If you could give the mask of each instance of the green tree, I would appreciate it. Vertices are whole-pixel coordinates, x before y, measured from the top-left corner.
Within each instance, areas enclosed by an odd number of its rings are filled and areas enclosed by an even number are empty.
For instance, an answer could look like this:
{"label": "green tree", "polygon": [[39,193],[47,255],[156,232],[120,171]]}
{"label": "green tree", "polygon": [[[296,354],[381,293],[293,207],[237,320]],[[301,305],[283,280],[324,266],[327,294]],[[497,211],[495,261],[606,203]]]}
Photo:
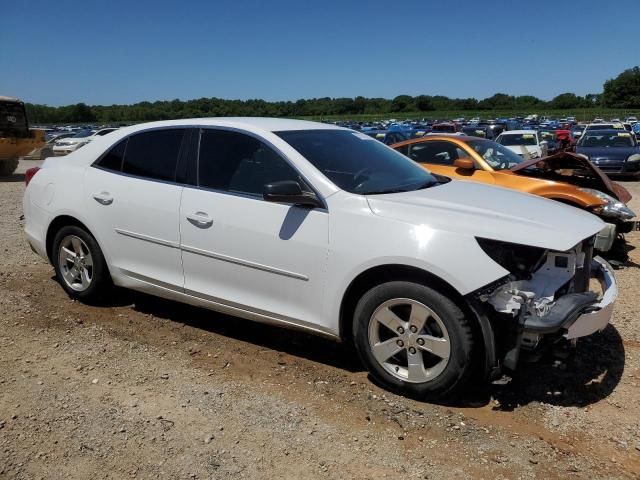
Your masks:
{"label": "green tree", "polygon": [[415,110],[415,105],[411,96],[407,95],[400,95],[395,97],[392,101],[391,106],[391,112],[397,112],[410,111]]}
{"label": "green tree", "polygon": [[553,109],[567,109],[578,108],[583,105],[584,99],[572,93],[563,93],[553,98],[549,103],[549,107]]}
{"label": "green tree", "polygon": [[607,80],[604,84],[603,99],[604,105],[609,108],[613,107],[618,108],[640,108],[640,67],[636,66],[623,72],[614,79]]}

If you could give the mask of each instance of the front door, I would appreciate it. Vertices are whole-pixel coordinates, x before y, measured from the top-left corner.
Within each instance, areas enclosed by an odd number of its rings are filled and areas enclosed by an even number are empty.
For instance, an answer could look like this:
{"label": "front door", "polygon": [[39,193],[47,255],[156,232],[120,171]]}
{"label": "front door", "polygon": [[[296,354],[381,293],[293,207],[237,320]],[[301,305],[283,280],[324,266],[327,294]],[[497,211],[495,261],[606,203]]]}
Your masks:
{"label": "front door", "polygon": [[306,185],[296,170],[276,152],[258,139],[240,132],[214,129],[202,129],[198,165],[198,186],[184,188],[180,218],[182,257],[185,275],[185,293],[255,314],[265,320],[272,318],[305,326],[322,321],[316,317],[321,309],[328,250],[328,212],[323,209],[313,209],[268,202],[261,197],[265,183],[284,180],[296,180]]}

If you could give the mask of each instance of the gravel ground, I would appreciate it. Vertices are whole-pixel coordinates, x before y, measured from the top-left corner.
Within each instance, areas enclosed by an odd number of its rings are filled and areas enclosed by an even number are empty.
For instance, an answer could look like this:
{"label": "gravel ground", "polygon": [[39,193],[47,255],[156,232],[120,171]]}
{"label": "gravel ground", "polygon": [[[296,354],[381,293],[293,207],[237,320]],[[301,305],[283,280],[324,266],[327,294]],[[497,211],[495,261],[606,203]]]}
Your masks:
{"label": "gravel ground", "polygon": [[[163,478],[225,479],[252,478],[440,478],[543,478],[640,478],[640,335],[638,327],[640,249],[633,250],[627,266],[617,272],[620,294],[612,326],[579,344],[576,356],[567,363],[525,365],[511,383],[471,393],[457,405],[437,405],[412,401],[386,392],[372,383],[351,351],[323,339],[253,323],[126,291],[107,307],[89,307],[70,300],[54,280],[52,267],[31,252],[25,241],[20,220],[24,170],[38,162],[23,162],[17,174],[0,182],[0,478],[34,479]],[[625,183],[636,197],[630,206],[640,212],[640,183]],[[627,236],[631,247],[640,245],[640,233]]]}

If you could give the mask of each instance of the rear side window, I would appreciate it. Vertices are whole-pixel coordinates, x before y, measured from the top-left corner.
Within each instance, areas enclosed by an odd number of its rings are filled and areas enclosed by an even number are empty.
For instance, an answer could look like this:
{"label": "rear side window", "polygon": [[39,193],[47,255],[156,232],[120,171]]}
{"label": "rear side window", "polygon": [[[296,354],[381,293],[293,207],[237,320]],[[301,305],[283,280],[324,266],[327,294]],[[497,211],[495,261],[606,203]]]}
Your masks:
{"label": "rear side window", "polygon": [[144,132],[131,136],[128,141],[122,171],[125,173],[157,180],[170,181],[175,181],[177,163],[183,138],[186,129],[166,129]]}
{"label": "rear side window", "polygon": [[299,182],[304,190],[304,182],[293,168],[271,148],[253,137],[236,132],[210,129],[204,129],[202,133],[200,144],[199,163],[199,185],[206,188],[258,196],[262,196],[265,184],[285,180],[293,180]]}
{"label": "rear side window", "polygon": [[96,165],[104,169],[115,171],[121,171],[122,165],[123,160],[126,149],[128,139],[124,139],[126,140],[121,141],[102,157]]}

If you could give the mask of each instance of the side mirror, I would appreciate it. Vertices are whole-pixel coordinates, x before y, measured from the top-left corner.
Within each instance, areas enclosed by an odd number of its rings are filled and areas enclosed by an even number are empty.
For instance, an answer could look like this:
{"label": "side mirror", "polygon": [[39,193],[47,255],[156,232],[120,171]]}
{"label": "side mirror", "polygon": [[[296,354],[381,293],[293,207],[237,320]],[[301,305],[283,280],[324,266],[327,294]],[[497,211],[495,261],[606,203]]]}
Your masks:
{"label": "side mirror", "polygon": [[470,158],[459,158],[454,161],[454,167],[464,170],[473,170],[475,169],[475,165],[472,159]]}
{"label": "side mirror", "polygon": [[284,203],[288,203],[301,206],[305,206],[314,208],[323,206],[317,196],[313,193],[303,192],[299,183],[295,181],[288,180],[286,181],[279,181],[264,185],[263,196],[264,200],[271,202]]}

